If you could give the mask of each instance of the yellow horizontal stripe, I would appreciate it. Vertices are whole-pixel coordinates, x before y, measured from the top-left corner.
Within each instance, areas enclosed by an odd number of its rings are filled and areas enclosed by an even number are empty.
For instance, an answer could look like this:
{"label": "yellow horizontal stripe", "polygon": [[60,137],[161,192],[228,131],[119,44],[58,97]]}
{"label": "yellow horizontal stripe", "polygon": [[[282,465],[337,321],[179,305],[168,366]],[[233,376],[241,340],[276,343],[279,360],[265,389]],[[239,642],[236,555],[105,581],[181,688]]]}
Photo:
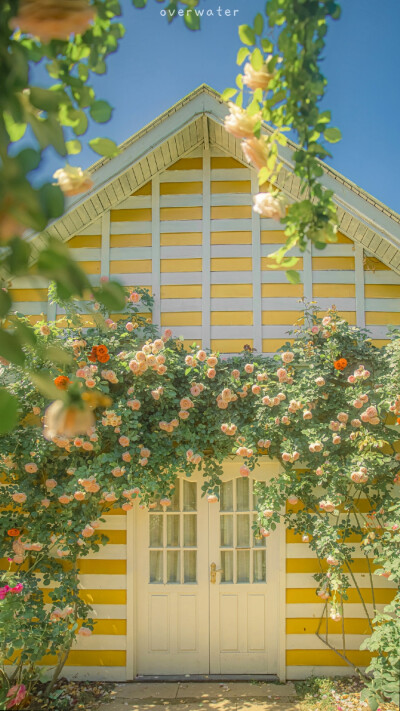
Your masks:
{"label": "yellow horizontal stripe", "polygon": [[99,261],[84,261],[82,262],[78,262],[79,265],[82,270],[87,274],[100,274],[101,268],[101,262]]}
{"label": "yellow horizontal stripe", "polygon": [[136,196],[151,195],[152,193],[152,182],[150,181],[144,185],[132,194],[132,196]]}
{"label": "yellow horizontal stripe", "polygon": [[168,170],[201,170],[203,166],[202,158],[182,158],[169,167]]}
{"label": "yellow horizontal stripe", "polygon": [[202,285],[165,285],[161,287],[161,299],[171,299],[202,298]]}
{"label": "yellow horizontal stripe", "polygon": [[375,346],[376,347],[380,348],[388,344],[389,343],[389,339],[371,339],[371,344]]}
{"label": "yellow horizontal stripe", "polygon": [[222,311],[220,312],[211,312],[211,325],[217,326],[220,325],[253,325],[253,311],[234,311],[232,312]]}
{"label": "yellow horizontal stripe", "polygon": [[252,206],[245,206],[237,205],[235,206],[217,206],[211,207],[211,219],[215,220],[222,219],[250,219],[252,216]]}
{"label": "yellow horizontal stripe", "polygon": [[[367,499],[360,499],[358,500],[354,499],[354,503],[358,511],[365,513],[370,513],[371,507]],[[304,507],[300,500],[297,504],[286,504],[286,510],[289,511],[298,512],[304,508]],[[343,506],[338,506],[338,510],[343,512]]]}
{"label": "yellow horizontal stripe", "polygon": [[202,220],[202,207],[165,207],[160,209],[160,219],[163,221],[170,221],[193,220]]}
{"label": "yellow horizontal stripe", "polygon": [[[320,620],[316,618],[290,618],[286,620],[286,634],[315,634]],[[371,631],[366,619],[350,618],[343,618],[345,634],[354,634],[369,635]],[[342,621],[336,622],[328,618],[328,633],[333,634],[342,634]],[[324,620],[321,630],[323,634],[326,632],[326,620]]]}
{"label": "yellow horizontal stripe", "polygon": [[349,238],[339,231],[337,233],[337,243],[344,244],[353,244],[353,241]]}
{"label": "yellow horizontal stripe", "polygon": [[[127,314],[121,314],[111,313],[109,317],[115,321],[125,320],[126,322],[128,318],[129,318]],[[141,312],[140,316],[148,320],[149,323],[151,323],[151,313]]]}
{"label": "yellow horizontal stripe", "polygon": [[90,559],[87,558],[79,560],[79,572],[82,574],[122,574],[122,575],[126,574],[126,560]]}
{"label": "yellow horizontal stripe", "polygon": [[252,244],[252,233],[249,231],[239,231],[237,232],[211,232],[211,244],[222,244],[226,245],[235,244]]}
{"label": "yellow horizontal stripe", "polygon": [[211,286],[211,298],[252,298],[253,292],[253,288],[252,284],[215,284]]}
{"label": "yellow horizontal stripe", "polygon": [[[69,654],[67,659],[66,666],[97,666],[101,667],[105,666],[124,667],[126,663],[126,652],[117,650],[104,650],[100,651],[96,650],[72,650]],[[41,659],[40,664],[44,665],[55,666],[58,660],[58,658],[54,655],[47,655]]]}
{"label": "yellow horizontal stripe", "polygon": [[152,245],[152,238],[151,234],[137,234],[133,235],[110,235],[110,247],[146,247]]}
{"label": "yellow horizontal stripe", "polygon": [[107,509],[106,507],[105,511],[105,515],[109,516],[112,515],[121,515],[126,516],[126,512],[123,509],[119,508],[113,508]]}
{"label": "yellow horizontal stripe", "polygon": [[[366,325],[400,325],[400,312],[366,312],[365,317],[366,321]],[[400,308],[400,301],[399,306]]]}
{"label": "yellow horizontal stripe", "polygon": [[160,183],[160,195],[169,195],[192,194],[202,194],[203,188],[203,182],[178,182],[170,183]]}
{"label": "yellow horizontal stripe", "polygon": [[242,258],[238,257],[236,258],[211,258],[211,271],[252,271],[252,258]]}
{"label": "yellow horizontal stripe", "polygon": [[[270,270],[277,271],[282,271],[282,270],[286,271],[287,268],[281,265],[277,265],[277,262],[271,258],[267,257],[261,257],[261,267],[262,271]],[[298,258],[296,264],[292,268],[300,272],[303,268],[303,258]],[[286,294],[281,294],[284,295]]]}
{"label": "yellow horizontal stripe", "polygon": [[377,284],[369,285],[365,284],[365,298],[400,298],[400,285],[391,285]]}
{"label": "yellow horizontal stripe", "polygon": [[317,298],[321,297],[336,298],[340,295],[341,299],[346,297],[351,298],[355,297],[355,284],[313,284],[313,297]]}
{"label": "yellow horizontal stripe", "polygon": [[312,266],[313,270],[354,270],[355,266],[355,261],[354,257],[312,257]]}
{"label": "yellow horizontal stripe", "polygon": [[[78,592],[81,599],[90,604],[126,604],[126,590],[112,590],[82,589]],[[49,594],[54,588],[48,588],[42,589],[43,593],[43,599],[45,603],[51,603],[52,601]]]}
{"label": "yellow horizontal stripe", "polygon": [[245,345],[249,345],[253,348],[253,339],[215,339],[211,341],[211,349],[217,352],[228,353],[235,353],[242,352]]}
{"label": "yellow horizontal stripe", "polygon": [[107,545],[118,544],[126,544],[126,530],[106,530],[101,532],[109,539]]}
{"label": "yellow horizontal stripe", "polygon": [[263,339],[263,343],[262,347],[264,352],[272,352],[276,350],[288,342],[292,343],[294,339],[286,339],[272,338],[270,339]]}
{"label": "yellow horizontal stripe", "polygon": [[11,297],[14,302],[29,301],[36,302],[43,301],[47,301],[48,292],[47,289],[10,289],[9,293]]}
{"label": "yellow horizontal stripe", "polygon": [[[286,543],[302,543],[302,534],[296,534],[292,529],[286,529]],[[362,536],[359,534],[355,534],[353,533],[346,537],[346,541],[354,543],[357,542],[361,542]],[[308,545],[305,542],[304,545]]]}
{"label": "yellow horizontal stripe", "polygon": [[211,181],[211,194],[230,194],[234,193],[249,194],[251,193],[251,181],[250,180],[246,181]]}
{"label": "yellow horizontal stripe", "polygon": [[364,260],[364,271],[388,271],[390,270],[388,266],[375,257],[366,256]]}
{"label": "yellow horizontal stripe", "polygon": [[171,312],[163,312],[161,315],[161,326],[202,326],[202,312],[185,312],[181,313]]}
{"label": "yellow horizontal stripe", "polygon": [[[126,635],[127,627],[126,620],[120,619],[97,619],[93,630],[93,634],[96,635],[102,634],[105,635]],[[83,624],[83,620],[78,620],[78,624]]]}
{"label": "yellow horizontal stripe", "polygon": [[303,321],[303,316],[301,312],[297,311],[262,311],[262,325],[293,325],[300,317]]}
{"label": "yellow horizontal stripe", "polygon": [[47,321],[47,317],[45,314],[41,314],[39,315],[28,315],[27,317],[30,324],[33,325],[42,320]]}
{"label": "yellow horizontal stripe", "polygon": [[240,168],[243,169],[247,167],[233,158],[229,157],[211,157],[211,169],[236,169]]}
{"label": "yellow horizontal stripe", "polygon": [[[294,604],[298,603],[305,604],[320,602],[320,598],[316,594],[317,582],[315,588],[287,589],[286,592],[286,602],[289,604]],[[396,593],[396,589],[382,588],[375,588],[375,600],[376,604],[387,604],[392,600]],[[348,600],[343,603],[353,604],[361,602],[357,589],[351,588],[347,591]],[[360,588],[361,593],[363,598],[366,603],[372,603],[372,590],[369,588]]]}
{"label": "yellow horizontal stripe", "polygon": [[139,208],[135,209],[127,209],[111,210],[110,213],[111,218],[111,222],[116,222],[147,221],[151,221],[152,217],[152,212],[151,208]]}
{"label": "yellow horizontal stripe", "polygon": [[120,274],[132,272],[133,273],[151,273],[152,269],[152,260],[110,260],[110,274]]}
{"label": "yellow horizontal stripe", "polygon": [[202,259],[198,258],[192,259],[161,259],[161,273],[188,272],[202,272]]}
{"label": "yellow horizontal stripe", "polygon": [[286,237],[284,231],[278,230],[264,231],[264,229],[261,233],[261,244],[281,244],[286,241]]}
{"label": "yellow horizontal stripe", "polygon": [[[321,650],[287,650],[286,655],[286,664],[289,666],[347,666],[347,663],[333,651],[327,649]],[[347,658],[354,664],[358,666],[368,666],[372,655],[367,651],[360,651],[348,650],[346,653]],[[343,653],[342,649],[338,651]]]}
{"label": "yellow horizontal stripe", "polygon": [[161,233],[160,238],[160,242],[161,246],[179,246],[202,245],[202,233],[189,233],[185,234],[179,233]]}
{"label": "yellow horizontal stripe", "polygon": [[298,283],[298,285],[286,283],[280,284],[262,284],[261,289],[262,297],[266,298],[277,297],[303,297],[303,285]]}
{"label": "yellow horizontal stripe", "polygon": [[[319,561],[315,558],[298,558],[294,559],[286,559],[286,569],[287,573],[315,573],[320,572],[320,568]],[[368,573],[368,561],[364,558],[357,558],[352,561],[351,568],[354,573]],[[324,570],[328,570],[330,568],[324,559],[321,563]],[[378,568],[371,562],[371,569],[374,570]]]}
{"label": "yellow horizontal stripe", "polygon": [[77,235],[73,237],[68,241],[68,248],[101,248],[101,235],[96,236],[90,235]]}
{"label": "yellow horizontal stripe", "polygon": [[[345,320],[351,325],[356,325],[356,312],[350,311],[351,312],[343,311],[336,311],[337,315],[341,318]],[[317,312],[318,318],[322,318],[326,315],[326,311],[322,312]],[[336,288],[340,289],[340,285]],[[337,294],[339,293],[338,291]]]}

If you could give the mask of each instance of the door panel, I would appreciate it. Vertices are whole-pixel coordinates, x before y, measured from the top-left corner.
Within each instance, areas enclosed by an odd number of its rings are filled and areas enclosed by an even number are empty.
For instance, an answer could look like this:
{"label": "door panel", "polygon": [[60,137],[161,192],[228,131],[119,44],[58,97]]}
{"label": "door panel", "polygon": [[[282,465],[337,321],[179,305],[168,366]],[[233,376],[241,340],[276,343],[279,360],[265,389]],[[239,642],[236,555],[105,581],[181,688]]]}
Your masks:
{"label": "door panel", "polygon": [[[137,564],[136,568],[137,590],[137,673],[141,675],[172,674],[207,674],[209,670],[209,643],[208,551],[203,532],[208,531],[208,504],[201,496],[200,483],[179,478],[170,508],[159,508],[149,511],[139,510],[137,514]],[[199,541],[203,542],[203,546],[198,546]]]}

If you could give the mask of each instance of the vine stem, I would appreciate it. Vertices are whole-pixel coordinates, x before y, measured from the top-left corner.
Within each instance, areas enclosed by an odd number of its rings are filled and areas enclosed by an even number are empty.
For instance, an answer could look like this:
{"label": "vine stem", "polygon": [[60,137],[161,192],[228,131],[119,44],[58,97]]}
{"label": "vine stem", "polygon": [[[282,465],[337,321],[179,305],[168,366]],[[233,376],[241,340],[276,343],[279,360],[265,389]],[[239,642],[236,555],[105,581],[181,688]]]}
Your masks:
{"label": "vine stem", "polygon": [[360,589],[356,580],[353,572],[348,561],[345,561],[346,566],[348,569],[350,575],[356,588],[365,612],[371,631],[373,631],[373,628],[370,616],[367,609],[366,604],[363,597]]}

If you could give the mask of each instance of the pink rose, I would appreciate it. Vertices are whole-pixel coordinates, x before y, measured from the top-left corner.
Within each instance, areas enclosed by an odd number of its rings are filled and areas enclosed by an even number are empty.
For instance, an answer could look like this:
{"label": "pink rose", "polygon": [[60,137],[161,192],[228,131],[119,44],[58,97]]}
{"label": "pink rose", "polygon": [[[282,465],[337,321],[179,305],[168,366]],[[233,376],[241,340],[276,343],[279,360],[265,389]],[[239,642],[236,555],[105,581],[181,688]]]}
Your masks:
{"label": "pink rose", "polygon": [[26,464],[24,468],[27,473],[36,473],[38,470],[38,468],[36,464],[31,462],[31,463]]}
{"label": "pink rose", "polygon": [[131,322],[127,322],[125,327],[128,332],[132,332],[134,329],[134,324]]}

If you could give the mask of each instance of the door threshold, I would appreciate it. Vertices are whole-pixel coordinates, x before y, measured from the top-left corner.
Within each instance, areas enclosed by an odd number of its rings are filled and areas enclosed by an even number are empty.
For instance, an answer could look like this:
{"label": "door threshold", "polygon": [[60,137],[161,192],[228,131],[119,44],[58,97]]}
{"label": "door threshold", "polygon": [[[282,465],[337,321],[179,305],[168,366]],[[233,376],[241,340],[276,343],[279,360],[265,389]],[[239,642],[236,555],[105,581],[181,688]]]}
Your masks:
{"label": "door threshold", "polygon": [[197,674],[189,675],[137,675],[134,681],[137,683],[161,683],[159,682],[173,683],[182,682],[180,683],[195,682],[208,682],[212,681],[223,682],[239,682],[244,681],[249,682],[253,681],[260,682],[278,683],[278,675],[270,674],[211,674],[205,675]]}

